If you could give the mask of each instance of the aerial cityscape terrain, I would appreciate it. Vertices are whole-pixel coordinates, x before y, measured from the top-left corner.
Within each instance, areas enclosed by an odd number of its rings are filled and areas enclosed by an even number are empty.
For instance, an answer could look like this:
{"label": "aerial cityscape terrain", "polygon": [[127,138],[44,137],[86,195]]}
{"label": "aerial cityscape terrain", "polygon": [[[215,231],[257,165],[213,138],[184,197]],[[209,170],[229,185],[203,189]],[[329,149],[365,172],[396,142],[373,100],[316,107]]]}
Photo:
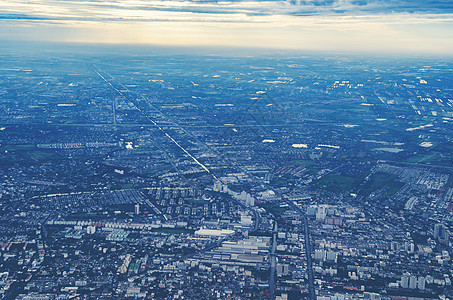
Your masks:
{"label": "aerial cityscape terrain", "polygon": [[0,297],[6,299],[241,299],[453,299],[453,250],[450,236],[453,231],[453,60],[444,58],[357,56],[290,51],[222,51],[194,48],[83,46],[56,45],[36,50],[2,46],[0,56]]}

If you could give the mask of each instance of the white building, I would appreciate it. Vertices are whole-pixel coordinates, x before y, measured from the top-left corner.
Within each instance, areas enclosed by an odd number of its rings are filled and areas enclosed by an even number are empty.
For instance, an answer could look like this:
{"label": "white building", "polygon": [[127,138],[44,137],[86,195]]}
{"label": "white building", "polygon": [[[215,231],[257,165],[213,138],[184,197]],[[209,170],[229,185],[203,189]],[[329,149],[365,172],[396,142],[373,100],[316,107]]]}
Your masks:
{"label": "white building", "polygon": [[236,232],[232,230],[223,229],[221,230],[210,229],[202,228],[194,232],[195,236],[213,236],[220,237],[232,235]]}

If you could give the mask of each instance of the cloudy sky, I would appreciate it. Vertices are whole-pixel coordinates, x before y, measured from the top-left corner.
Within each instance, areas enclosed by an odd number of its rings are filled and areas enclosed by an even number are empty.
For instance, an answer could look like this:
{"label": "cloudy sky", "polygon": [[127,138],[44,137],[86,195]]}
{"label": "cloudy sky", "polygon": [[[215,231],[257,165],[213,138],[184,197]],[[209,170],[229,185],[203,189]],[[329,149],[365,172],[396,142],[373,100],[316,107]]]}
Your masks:
{"label": "cloudy sky", "polygon": [[94,0],[0,0],[0,41],[17,40],[117,43],[124,44],[135,43],[139,44],[235,46],[338,51],[361,51],[453,54],[453,0],[292,0],[288,1],[268,0],[261,1],[255,0]]}

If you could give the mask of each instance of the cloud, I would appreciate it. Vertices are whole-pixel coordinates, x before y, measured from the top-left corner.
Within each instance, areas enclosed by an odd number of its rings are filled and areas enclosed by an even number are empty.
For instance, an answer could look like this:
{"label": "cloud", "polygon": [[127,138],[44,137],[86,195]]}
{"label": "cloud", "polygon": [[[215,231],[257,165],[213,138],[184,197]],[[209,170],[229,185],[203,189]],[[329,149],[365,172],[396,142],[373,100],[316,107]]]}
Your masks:
{"label": "cloud", "polygon": [[5,30],[0,31],[0,38],[17,39],[30,39],[99,42],[197,44],[259,46],[277,46],[287,48],[318,49],[359,49],[370,48],[377,49],[401,47],[401,49],[422,49],[429,51],[428,47],[435,44],[446,52],[453,52],[451,34],[453,30],[453,2],[444,0],[411,1],[407,0],[250,0],[68,0],[0,0],[0,27]]}
{"label": "cloud", "polygon": [[177,1],[165,0],[161,1],[156,0],[133,1],[129,0],[107,1],[92,1],[70,0],[62,1],[50,0],[46,1],[42,0],[2,0],[0,4],[0,15],[21,16],[26,10],[28,18],[72,18],[76,19],[85,18],[100,18],[111,19],[119,16],[125,20],[135,19],[148,15],[189,13],[201,18],[205,15],[220,14],[232,15],[236,14],[249,16],[266,15],[296,15],[300,16],[313,15],[360,15],[372,13],[378,14],[397,13],[432,13],[436,14],[453,13],[453,2],[444,0],[429,1],[362,0],[272,0],[227,0],[183,0]]}

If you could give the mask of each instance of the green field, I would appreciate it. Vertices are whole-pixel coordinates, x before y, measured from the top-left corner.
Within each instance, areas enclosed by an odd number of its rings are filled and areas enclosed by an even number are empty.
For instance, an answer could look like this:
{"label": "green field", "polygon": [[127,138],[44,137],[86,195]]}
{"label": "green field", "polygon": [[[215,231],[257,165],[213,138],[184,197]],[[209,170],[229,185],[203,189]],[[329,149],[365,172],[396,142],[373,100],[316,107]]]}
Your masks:
{"label": "green field", "polygon": [[272,203],[267,203],[269,204],[264,204],[263,207],[268,211],[270,211],[277,215],[281,214],[287,210],[289,209],[286,207],[281,207],[280,204]]}
{"label": "green field", "polygon": [[0,147],[0,152],[4,153],[2,159],[0,163],[4,166],[12,165],[16,163],[27,165],[45,162],[56,160],[61,158],[54,149],[41,149],[37,148],[33,145],[26,145],[5,145]]}
{"label": "green field", "polygon": [[322,187],[330,191],[337,192],[351,190],[360,183],[360,179],[358,178],[350,177],[341,175],[333,174],[328,174],[319,180],[317,184],[320,187]]}
{"label": "green field", "polygon": [[308,166],[313,165],[314,162],[311,160],[295,160],[293,161],[294,165],[299,166]]}
{"label": "green field", "polygon": [[387,194],[390,196],[395,194],[404,184],[397,180],[397,175],[379,172],[373,174],[365,184],[360,192],[362,195],[366,196],[376,191],[385,187],[387,188]]}
{"label": "green field", "polygon": [[44,161],[54,159],[58,159],[59,157],[55,152],[51,151],[45,151],[35,150],[33,151],[29,151],[25,153],[29,156],[29,157],[35,161]]}
{"label": "green field", "polygon": [[0,147],[1,151],[23,151],[32,150],[36,148],[35,145],[30,145],[26,144],[24,145],[5,145]]}
{"label": "green field", "polygon": [[407,162],[413,163],[417,163],[436,164],[442,164],[445,160],[439,152],[433,152],[429,153],[413,156],[407,159]]}

